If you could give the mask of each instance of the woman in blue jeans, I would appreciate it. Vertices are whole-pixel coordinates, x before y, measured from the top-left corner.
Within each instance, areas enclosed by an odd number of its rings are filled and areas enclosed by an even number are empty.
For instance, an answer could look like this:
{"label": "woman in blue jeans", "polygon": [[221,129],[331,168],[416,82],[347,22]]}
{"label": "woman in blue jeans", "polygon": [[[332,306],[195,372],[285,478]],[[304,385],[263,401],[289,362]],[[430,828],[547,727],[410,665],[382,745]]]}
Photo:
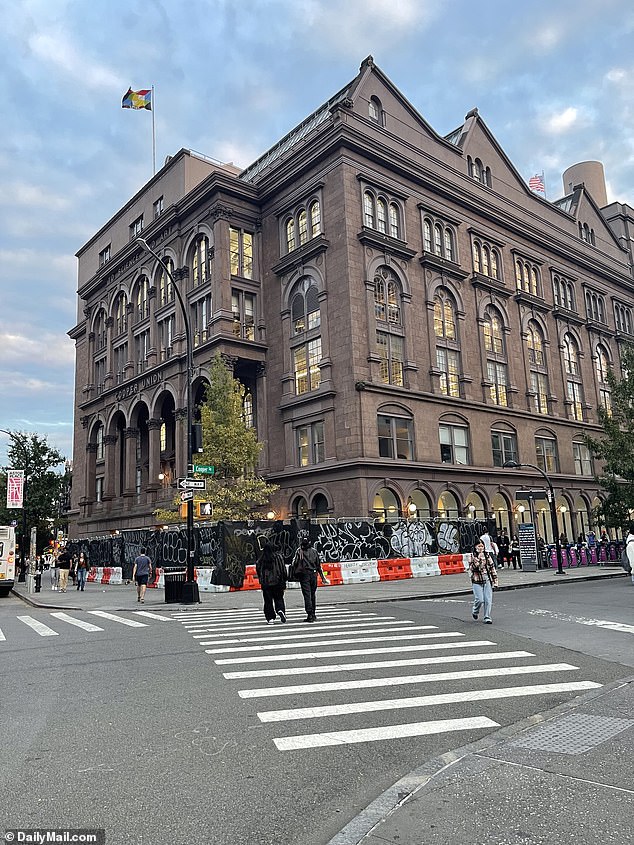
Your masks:
{"label": "woman in blue jeans", "polygon": [[472,610],[472,616],[474,620],[478,619],[481,607],[484,606],[484,623],[492,624],[491,612],[492,608],[492,597],[493,589],[498,586],[496,566],[490,553],[486,552],[484,542],[478,541],[471,556],[469,569],[474,599]]}
{"label": "woman in blue jeans", "polygon": [[84,591],[88,572],[90,567],[83,552],[79,556],[76,572],[77,582],[77,590]]}

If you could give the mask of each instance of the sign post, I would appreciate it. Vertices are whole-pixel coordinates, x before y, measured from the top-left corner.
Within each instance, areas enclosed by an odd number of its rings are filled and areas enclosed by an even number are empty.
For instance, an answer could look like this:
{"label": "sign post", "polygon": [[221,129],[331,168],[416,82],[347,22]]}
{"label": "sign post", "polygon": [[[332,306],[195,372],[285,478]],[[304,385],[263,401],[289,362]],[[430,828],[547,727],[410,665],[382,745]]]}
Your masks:
{"label": "sign post", "polygon": [[536,572],[538,568],[538,555],[535,525],[532,523],[522,523],[517,526],[517,531],[520,548],[520,563],[524,571],[529,572]]}

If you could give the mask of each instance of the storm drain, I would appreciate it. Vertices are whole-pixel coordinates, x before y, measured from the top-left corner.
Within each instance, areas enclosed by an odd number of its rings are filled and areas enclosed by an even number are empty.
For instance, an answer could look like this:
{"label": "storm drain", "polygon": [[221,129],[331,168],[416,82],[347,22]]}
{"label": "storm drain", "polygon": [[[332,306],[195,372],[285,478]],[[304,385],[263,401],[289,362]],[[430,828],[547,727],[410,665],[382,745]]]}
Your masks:
{"label": "storm drain", "polygon": [[621,732],[634,726],[634,720],[579,714],[574,714],[559,719],[552,723],[532,730],[511,744],[518,747],[567,754],[580,754],[588,751],[611,738]]}

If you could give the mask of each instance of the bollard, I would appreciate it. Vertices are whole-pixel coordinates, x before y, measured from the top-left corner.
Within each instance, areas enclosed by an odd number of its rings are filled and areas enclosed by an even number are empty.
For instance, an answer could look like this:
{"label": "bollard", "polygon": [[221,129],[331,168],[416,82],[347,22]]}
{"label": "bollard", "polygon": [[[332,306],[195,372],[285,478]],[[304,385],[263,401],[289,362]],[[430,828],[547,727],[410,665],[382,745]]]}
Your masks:
{"label": "bollard", "polygon": [[34,583],[35,585],[34,592],[38,594],[41,590],[41,584],[42,574],[41,570],[37,570],[34,577]]}

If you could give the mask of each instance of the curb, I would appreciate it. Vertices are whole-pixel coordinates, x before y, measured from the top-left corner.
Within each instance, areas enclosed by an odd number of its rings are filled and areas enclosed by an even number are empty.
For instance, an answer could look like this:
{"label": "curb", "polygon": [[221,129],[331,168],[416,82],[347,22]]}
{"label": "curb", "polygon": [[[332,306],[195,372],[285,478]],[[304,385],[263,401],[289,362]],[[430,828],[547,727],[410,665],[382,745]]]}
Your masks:
{"label": "curb", "polygon": [[468,744],[431,759],[401,778],[374,800],[325,845],[358,845],[390,816],[411,799],[437,776],[466,758],[502,744],[528,728],[550,721],[563,714],[584,706],[588,702],[608,694],[634,682],[634,675],[613,682],[539,714],[535,714],[511,725],[502,728],[482,739]]}
{"label": "curb", "polygon": [[[463,588],[429,594],[424,594],[383,597],[376,597],[360,599],[329,599],[330,602],[337,604],[366,604],[432,600],[438,598],[447,598],[466,595],[470,596],[472,592],[470,588]],[[538,588],[569,583],[576,583],[625,577],[626,573],[622,571],[576,577],[569,582],[565,579],[542,582],[531,582],[523,584],[514,584],[497,587],[496,592],[502,592],[532,588]],[[68,610],[79,611],[87,609],[81,606],[46,604],[32,599],[30,595],[11,590],[11,594],[33,607],[50,610]],[[198,609],[202,602],[195,605],[175,603],[171,605],[183,610]],[[128,612],[132,609],[128,607],[119,609],[117,612]],[[168,603],[161,603],[161,608]]]}

